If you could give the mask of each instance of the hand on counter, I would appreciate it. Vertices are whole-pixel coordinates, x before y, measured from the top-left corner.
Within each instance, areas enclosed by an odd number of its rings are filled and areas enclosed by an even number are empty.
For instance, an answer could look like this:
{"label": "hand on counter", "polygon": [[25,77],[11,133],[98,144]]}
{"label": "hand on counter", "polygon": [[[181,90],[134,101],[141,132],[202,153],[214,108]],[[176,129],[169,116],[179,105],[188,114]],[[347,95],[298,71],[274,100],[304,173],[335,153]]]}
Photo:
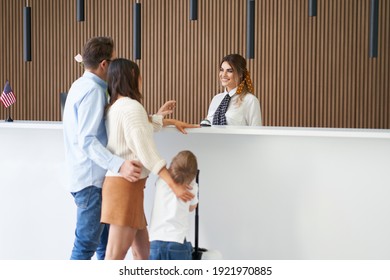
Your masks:
{"label": "hand on counter", "polygon": [[164,119],[163,122],[163,126],[172,125],[174,125],[178,130],[184,134],[188,134],[187,133],[185,129],[190,128],[200,128],[200,125],[195,124],[191,124],[174,119]]}

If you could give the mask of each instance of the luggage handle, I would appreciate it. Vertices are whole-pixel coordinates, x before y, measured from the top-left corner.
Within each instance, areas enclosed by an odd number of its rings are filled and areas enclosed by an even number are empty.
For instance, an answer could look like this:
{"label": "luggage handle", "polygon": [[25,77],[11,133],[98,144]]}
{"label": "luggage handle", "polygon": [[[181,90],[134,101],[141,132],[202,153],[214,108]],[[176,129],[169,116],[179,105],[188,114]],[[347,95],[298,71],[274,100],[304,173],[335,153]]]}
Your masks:
{"label": "luggage handle", "polygon": [[200,170],[198,170],[197,173],[196,178],[196,182],[198,185],[198,204],[195,210],[195,244],[194,249],[192,253],[192,259],[195,260],[201,260],[202,258],[202,254],[207,251],[207,249],[201,248],[199,248],[199,176]]}
{"label": "luggage handle", "polygon": [[198,168],[196,178],[196,182],[198,186],[198,204],[195,210],[195,249],[195,253],[198,254],[199,248],[199,175],[200,171]]}

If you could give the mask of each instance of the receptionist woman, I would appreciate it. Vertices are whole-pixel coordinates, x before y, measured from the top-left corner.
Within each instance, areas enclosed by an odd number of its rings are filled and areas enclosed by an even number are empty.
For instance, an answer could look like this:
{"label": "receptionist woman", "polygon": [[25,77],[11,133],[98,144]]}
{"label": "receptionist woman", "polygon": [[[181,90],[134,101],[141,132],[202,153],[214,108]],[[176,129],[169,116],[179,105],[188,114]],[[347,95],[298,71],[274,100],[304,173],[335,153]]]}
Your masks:
{"label": "receptionist woman", "polygon": [[260,126],[262,123],[261,118],[260,103],[256,96],[253,95],[253,87],[249,72],[246,67],[246,62],[245,58],[237,54],[231,54],[224,57],[220,64],[219,77],[221,84],[224,88],[224,92],[218,94],[213,98],[209,107],[207,119],[212,125],[224,125],[247,126]]}

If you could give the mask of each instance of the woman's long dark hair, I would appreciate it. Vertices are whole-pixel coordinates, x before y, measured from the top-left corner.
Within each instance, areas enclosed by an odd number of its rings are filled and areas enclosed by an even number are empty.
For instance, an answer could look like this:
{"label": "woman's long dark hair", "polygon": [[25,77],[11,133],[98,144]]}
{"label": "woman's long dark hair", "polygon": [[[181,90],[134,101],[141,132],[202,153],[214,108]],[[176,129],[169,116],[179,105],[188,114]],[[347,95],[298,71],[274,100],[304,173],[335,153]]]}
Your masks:
{"label": "woman's long dark hair", "polygon": [[132,61],[122,58],[118,58],[112,61],[111,60],[108,70],[107,78],[108,88],[108,92],[110,96],[110,100],[107,109],[118,99],[118,95],[125,96],[129,97],[141,103],[142,96],[139,90],[139,85],[140,71],[138,65]]}

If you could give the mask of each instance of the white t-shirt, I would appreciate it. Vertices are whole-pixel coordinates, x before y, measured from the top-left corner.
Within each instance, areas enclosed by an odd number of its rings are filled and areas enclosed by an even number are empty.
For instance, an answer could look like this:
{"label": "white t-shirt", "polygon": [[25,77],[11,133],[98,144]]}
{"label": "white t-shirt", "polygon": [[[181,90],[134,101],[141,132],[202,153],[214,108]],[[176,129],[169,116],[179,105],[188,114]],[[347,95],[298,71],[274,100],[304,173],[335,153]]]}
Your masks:
{"label": "white t-shirt", "polygon": [[184,202],[176,197],[171,188],[167,185],[165,181],[159,178],[156,183],[156,189],[151,219],[149,226],[149,235],[150,241],[158,240],[161,241],[174,242],[183,243],[188,234],[190,226],[189,224],[190,210],[189,212],[190,205],[195,205],[199,202],[197,196],[198,190],[198,184],[194,181],[190,184],[193,189],[189,191],[195,196],[190,202]]}
{"label": "white t-shirt", "polygon": [[261,116],[260,105],[259,101],[256,96],[250,93],[247,93],[241,103],[241,104],[236,103],[239,95],[235,94],[237,89],[235,88],[229,92],[225,91],[214,96],[209,107],[208,114],[207,118],[212,125],[214,115],[222,100],[228,93],[231,97],[227,111],[225,115],[226,117],[227,125],[244,126],[258,126],[262,125]]}

